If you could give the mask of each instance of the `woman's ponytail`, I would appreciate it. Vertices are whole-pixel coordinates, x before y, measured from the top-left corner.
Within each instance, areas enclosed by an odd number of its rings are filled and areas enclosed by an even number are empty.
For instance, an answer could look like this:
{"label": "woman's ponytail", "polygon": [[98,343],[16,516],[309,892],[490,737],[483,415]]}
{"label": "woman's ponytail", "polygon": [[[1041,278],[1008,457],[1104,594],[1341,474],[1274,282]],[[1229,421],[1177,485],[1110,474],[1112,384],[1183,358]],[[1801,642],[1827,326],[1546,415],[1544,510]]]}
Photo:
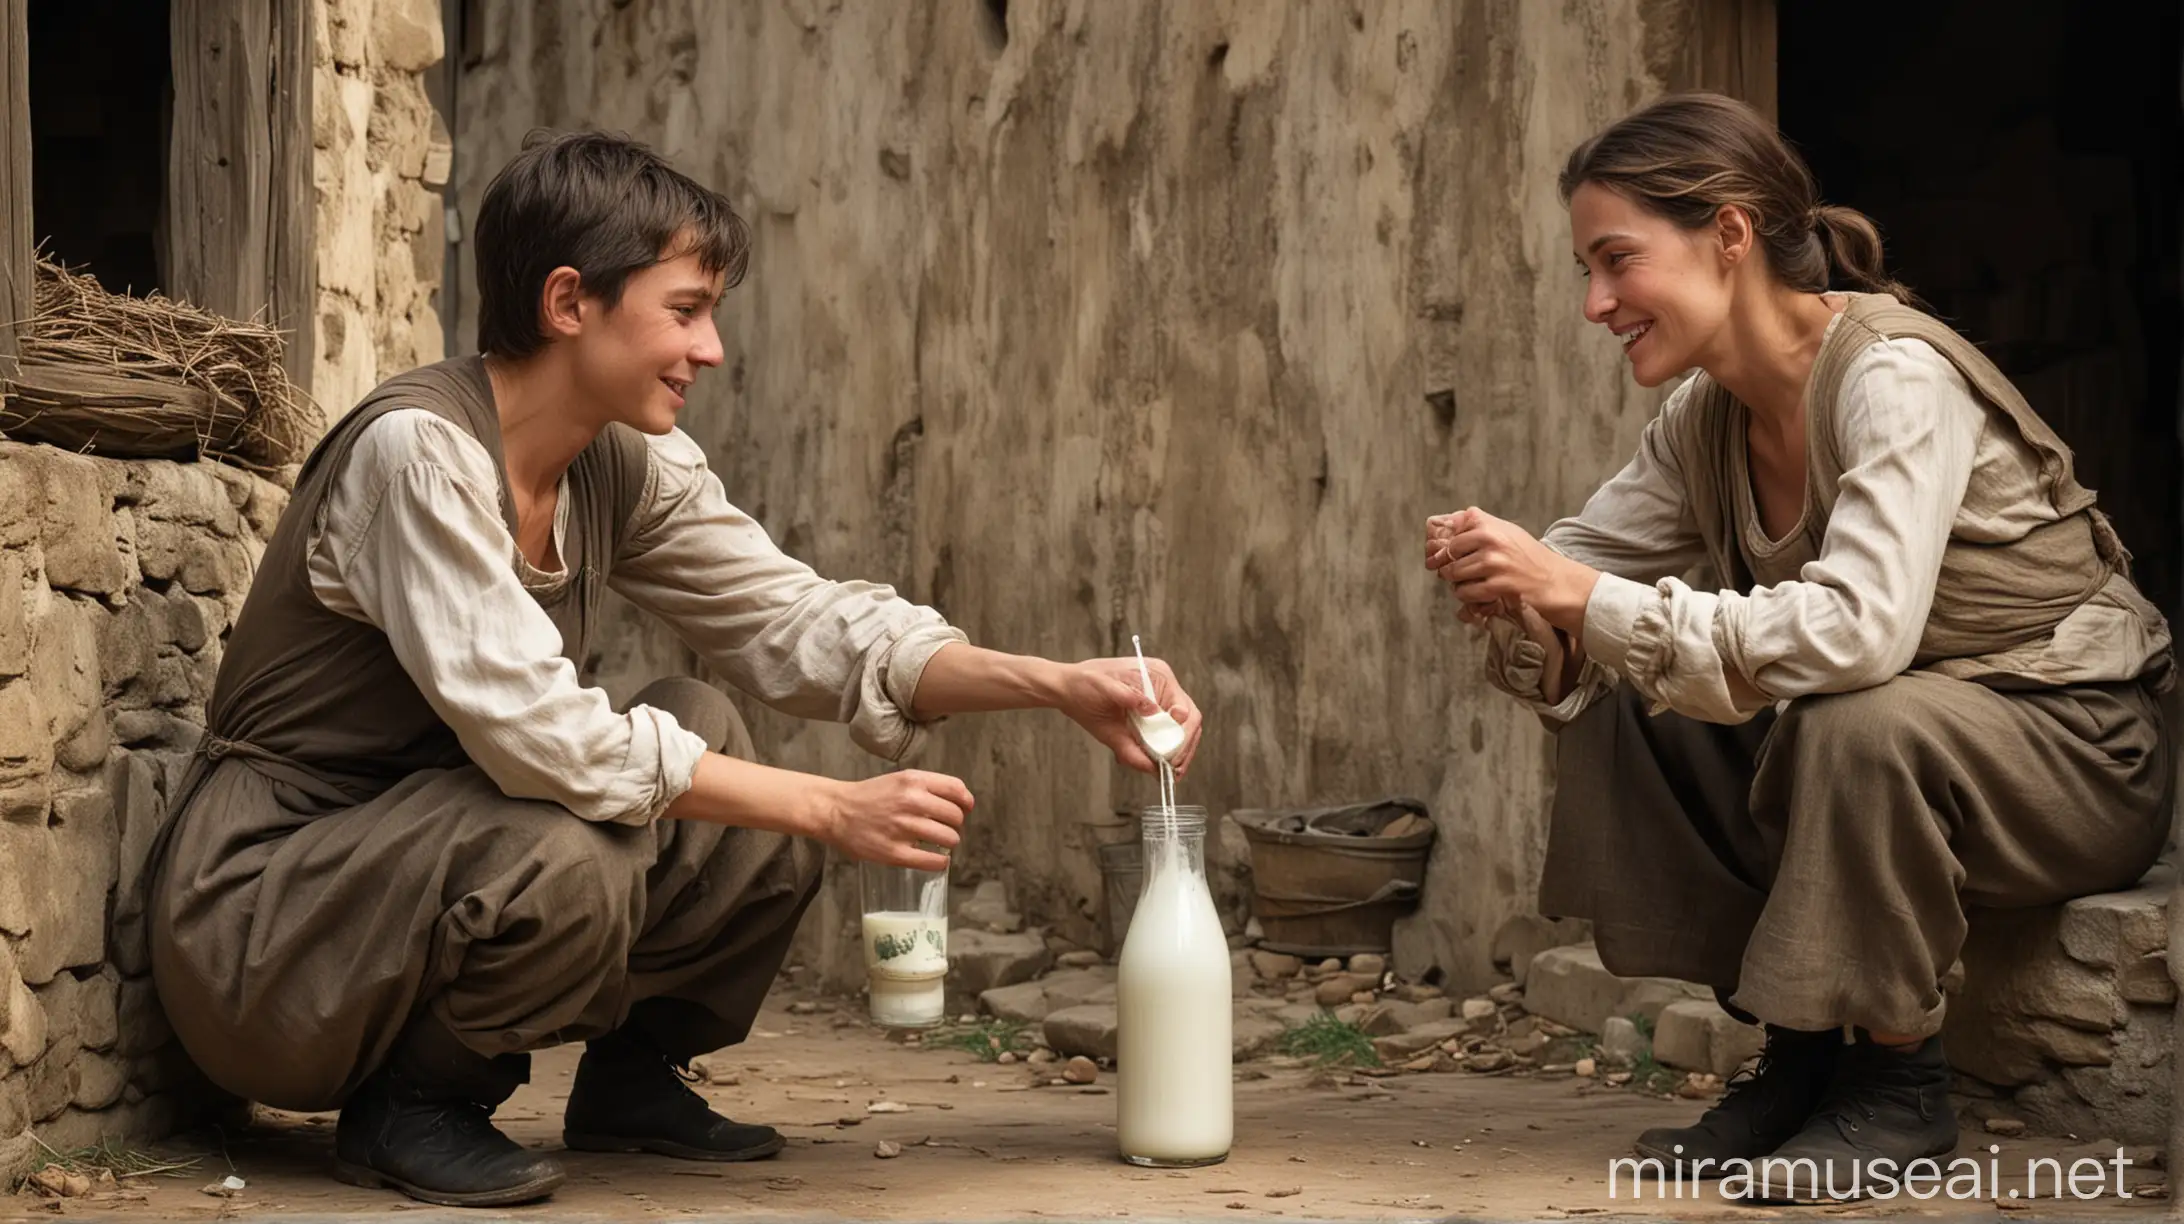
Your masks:
{"label": "woman's ponytail", "polygon": [[1858,210],[1841,205],[1821,204],[1814,211],[1813,230],[1821,242],[1831,269],[1853,288],[1865,292],[1890,295],[1905,304],[1914,304],[1914,296],[1907,286],[1887,275],[1884,268],[1882,239],[1875,223]]}

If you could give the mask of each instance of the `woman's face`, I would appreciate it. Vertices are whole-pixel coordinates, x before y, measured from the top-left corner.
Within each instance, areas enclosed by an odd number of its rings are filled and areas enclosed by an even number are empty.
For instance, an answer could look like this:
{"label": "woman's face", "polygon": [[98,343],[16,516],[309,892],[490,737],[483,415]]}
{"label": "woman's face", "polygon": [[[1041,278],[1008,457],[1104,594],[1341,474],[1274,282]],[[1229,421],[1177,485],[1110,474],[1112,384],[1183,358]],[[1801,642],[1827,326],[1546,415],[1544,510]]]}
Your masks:
{"label": "woman's face", "polygon": [[1574,253],[1588,282],[1584,317],[1607,327],[1621,340],[1636,383],[1651,388],[1703,363],[1730,312],[1733,265],[1715,228],[1691,232],[1606,187],[1587,182],[1572,194],[1570,209]]}

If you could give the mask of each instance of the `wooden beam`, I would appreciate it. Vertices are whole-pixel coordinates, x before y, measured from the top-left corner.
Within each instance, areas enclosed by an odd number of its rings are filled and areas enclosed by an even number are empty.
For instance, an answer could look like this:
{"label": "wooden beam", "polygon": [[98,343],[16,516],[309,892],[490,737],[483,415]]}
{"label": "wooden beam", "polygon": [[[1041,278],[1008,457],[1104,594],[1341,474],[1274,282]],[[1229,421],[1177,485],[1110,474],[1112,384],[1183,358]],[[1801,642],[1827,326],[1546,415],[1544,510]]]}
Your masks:
{"label": "wooden beam", "polygon": [[1692,37],[1684,43],[1671,76],[1670,87],[1710,90],[1746,101],[1771,120],[1778,118],[1778,42],[1776,0],[1690,0],[1689,18]]}
{"label": "wooden beam", "polygon": [[316,276],[312,117],[314,64],[312,0],[273,0],[274,47],[272,59],[270,257],[270,301],[272,322],[287,333],[286,368],[292,383],[308,394],[315,355]]}
{"label": "wooden beam", "polygon": [[173,125],[170,138],[168,285],[171,294],[223,315],[245,320],[263,317],[271,302],[272,90],[273,14],[271,0],[191,0],[171,6]]}
{"label": "wooden beam", "polygon": [[16,367],[17,331],[31,318],[35,280],[32,226],[31,133],[27,80],[28,72],[27,24],[29,0],[0,0],[0,382],[12,378]]}

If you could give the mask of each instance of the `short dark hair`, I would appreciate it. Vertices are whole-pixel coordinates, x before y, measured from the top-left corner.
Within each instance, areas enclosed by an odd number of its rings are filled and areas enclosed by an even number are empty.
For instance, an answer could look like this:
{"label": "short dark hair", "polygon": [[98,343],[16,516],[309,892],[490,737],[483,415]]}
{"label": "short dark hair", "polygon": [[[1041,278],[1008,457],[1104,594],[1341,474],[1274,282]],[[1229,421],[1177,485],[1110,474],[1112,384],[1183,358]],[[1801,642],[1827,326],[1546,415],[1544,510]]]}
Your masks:
{"label": "short dark hair", "polygon": [[518,359],[536,352],[547,342],[539,323],[540,300],[547,277],[559,266],[574,267],[586,292],[614,306],[630,275],[660,261],[695,251],[707,272],[724,272],[728,287],[740,282],[748,263],[751,235],[725,196],[681,174],[645,145],[620,135],[591,131],[559,134],[541,129],[529,133],[519,154],[498,172],[486,190],[472,239],[479,298],[478,346],[482,352]]}

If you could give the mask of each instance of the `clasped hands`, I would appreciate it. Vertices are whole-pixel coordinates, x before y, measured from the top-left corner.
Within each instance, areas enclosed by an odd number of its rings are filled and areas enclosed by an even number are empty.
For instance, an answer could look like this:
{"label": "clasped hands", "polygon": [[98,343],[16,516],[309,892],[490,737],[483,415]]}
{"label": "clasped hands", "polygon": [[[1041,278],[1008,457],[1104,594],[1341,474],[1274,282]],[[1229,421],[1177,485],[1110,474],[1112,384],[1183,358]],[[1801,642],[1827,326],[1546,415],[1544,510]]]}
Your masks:
{"label": "clasped hands", "polygon": [[1480,627],[1497,618],[1512,623],[1547,653],[1543,682],[1548,700],[1557,700],[1566,688],[1565,668],[1574,642],[1582,633],[1586,605],[1599,576],[1598,571],[1551,550],[1521,527],[1474,507],[1427,519],[1425,566],[1448,584],[1457,603],[1459,620]]}

